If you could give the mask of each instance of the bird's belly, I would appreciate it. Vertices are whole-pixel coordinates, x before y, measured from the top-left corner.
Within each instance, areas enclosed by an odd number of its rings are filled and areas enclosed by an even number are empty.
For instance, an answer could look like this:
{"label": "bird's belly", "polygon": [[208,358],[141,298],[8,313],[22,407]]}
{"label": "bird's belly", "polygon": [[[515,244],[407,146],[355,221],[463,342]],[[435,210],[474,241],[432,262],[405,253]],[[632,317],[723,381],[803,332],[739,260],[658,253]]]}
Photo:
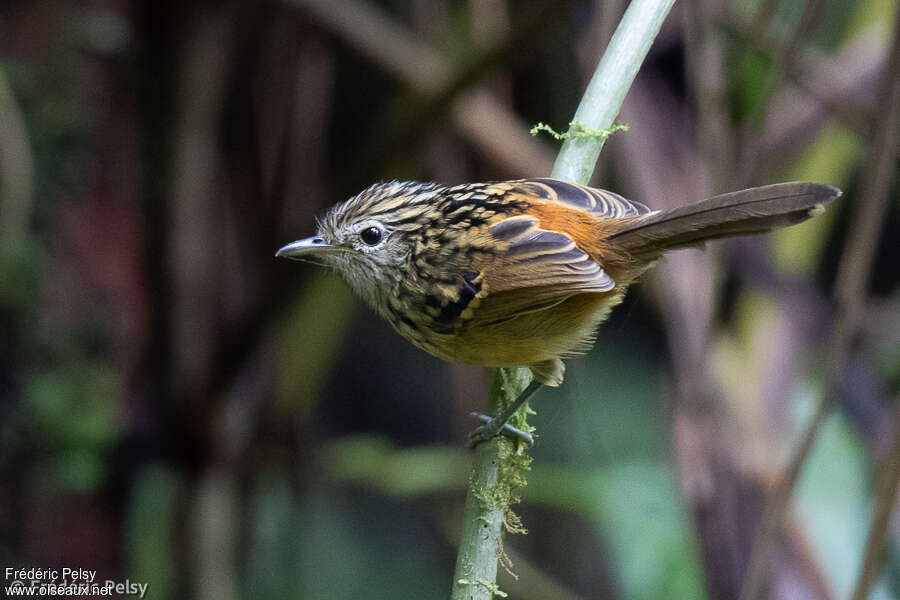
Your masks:
{"label": "bird's belly", "polygon": [[531,365],[556,358],[563,358],[588,351],[592,345],[596,328],[606,317],[610,309],[621,300],[622,293],[617,290],[605,293],[589,293],[577,294],[550,308],[519,314],[507,320],[491,323],[480,323],[477,317],[453,334],[432,336],[424,343],[416,343],[427,351],[443,359],[492,367]]}

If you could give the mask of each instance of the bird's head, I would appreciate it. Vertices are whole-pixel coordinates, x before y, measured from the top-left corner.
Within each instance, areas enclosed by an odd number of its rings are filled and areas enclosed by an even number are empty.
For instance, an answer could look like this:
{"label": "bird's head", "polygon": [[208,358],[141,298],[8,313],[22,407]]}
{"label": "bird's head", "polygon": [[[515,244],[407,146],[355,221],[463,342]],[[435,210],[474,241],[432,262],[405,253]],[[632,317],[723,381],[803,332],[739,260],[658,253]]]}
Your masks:
{"label": "bird's head", "polygon": [[338,271],[356,292],[380,312],[388,295],[395,290],[397,282],[405,276],[408,260],[421,237],[418,233],[439,218],[440,210],[433,201],[444,187],[437,184],[412,182],[391,182],[373,185],[355,196],[331,208],[318,223],[316,235],[290,243],[279,249],[276,256],[330,266]]}

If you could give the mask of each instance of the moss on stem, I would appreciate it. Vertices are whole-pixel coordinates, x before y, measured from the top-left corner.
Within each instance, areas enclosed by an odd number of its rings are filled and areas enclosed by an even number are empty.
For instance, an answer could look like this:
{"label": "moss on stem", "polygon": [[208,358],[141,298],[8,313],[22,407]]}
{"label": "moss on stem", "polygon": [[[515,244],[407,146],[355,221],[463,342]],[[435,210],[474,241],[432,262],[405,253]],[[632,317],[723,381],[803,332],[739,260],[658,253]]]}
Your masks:
{"label": "moss on stem", "polygon": [[[510,510],[510,505],[518,501],[514,491],[527,483],[526,474],[531,461],[523,446],[507,439],[497,438],[476,447],[464,513],[463,530],[452,587],[451,600],[485,600],[504,595],[496,585],[498,558],[509,569],[508,560],[503,560],[502,533],[505,525],[511,531],[524,532],[520,521]],[[675,0],[632,0],[590,82],[572,122],[587,131],[611,131],[627,91]],[[578,183],[588,183],[606,137],[602,135],[577,135],[570,124],[570,131],[550,175]],[[531,382],[531,372],[526,368],[506,368],[496,370],[492,396],[495,408],[500,409],[515,399]],[[515,427],[531,432],[526,420],[529,403],[525,403],[511,420]]]}

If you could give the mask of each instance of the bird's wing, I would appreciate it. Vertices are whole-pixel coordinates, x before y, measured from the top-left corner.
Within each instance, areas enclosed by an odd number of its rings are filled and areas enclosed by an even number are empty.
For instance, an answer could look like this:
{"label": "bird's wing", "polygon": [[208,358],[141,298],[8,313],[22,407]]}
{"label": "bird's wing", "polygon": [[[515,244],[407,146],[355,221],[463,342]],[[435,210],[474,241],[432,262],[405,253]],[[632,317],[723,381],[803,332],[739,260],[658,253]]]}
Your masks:
{"label": "bird's wing", "polygon": [[630,200],[612,192],[580,185],[552,178],[534,178],[517,181],[517,186],[525,193],[544,201],[556,202],[568,207],[584,211],[598,218],[613,218],[634,217],[650,213],[651,209],[642,203]]}
{"label": "bird's wing", "polygon": [[[436,332],[451,332],[474,320],[481,325],[501,322],[519,315],[549,309],[577,293],[600,293],[612,291],[616,282],[566,234],[540,229],[537,218],[526,215],[516,215],[504,219],[489,227],[490,235],[502,250],[492,261],[479,270],[463,271],[452,281],[440,286],[424,298],[424,312],[429,318],[428,326]],[[481,302],[489,296],[490,302]]]}
{"label": "bird's wing", "polygon": [[523,288],[547,288],[545,294],[567,296],[579,292],[607,292],[615,286],[615,282],[588,254],[578,247],[570,236],[564,233],[540,228],[537,218],[527,215],[516,215],[499,221],[490,227],[490,234],[495,240],[506,248],[496,263],[487,274],[489,294]]}

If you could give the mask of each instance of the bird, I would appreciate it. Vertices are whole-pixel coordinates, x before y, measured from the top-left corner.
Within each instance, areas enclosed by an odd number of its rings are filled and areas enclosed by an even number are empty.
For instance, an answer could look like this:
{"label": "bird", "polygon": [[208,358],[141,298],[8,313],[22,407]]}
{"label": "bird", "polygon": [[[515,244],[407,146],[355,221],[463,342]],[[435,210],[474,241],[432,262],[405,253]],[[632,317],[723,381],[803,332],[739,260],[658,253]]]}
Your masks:
{"label": "bird", "polygon": [[552,178],[532,178],[507,181],[450,185],[431,182],[397,181],[377,183],[330,209],[318,220],[316,234],[278,248],[276,256],[319,264],[336,270],[359,296],[411,344],[441,359],[490,367],[529,367],[534,379],[515,401],[470,434],[470,446],[498,435],[517,408],[543,386],[558,387],[564,379],[564,360],[588,351],[594,343],[598,327],[624,296],[627,289],[667,252],[727,237],[761,233],[801,222],[824,211],[824,207],[842,194],[836,187],[808,182],[787,182],[734,191],[676,208],[657,210],[612,192]]}

